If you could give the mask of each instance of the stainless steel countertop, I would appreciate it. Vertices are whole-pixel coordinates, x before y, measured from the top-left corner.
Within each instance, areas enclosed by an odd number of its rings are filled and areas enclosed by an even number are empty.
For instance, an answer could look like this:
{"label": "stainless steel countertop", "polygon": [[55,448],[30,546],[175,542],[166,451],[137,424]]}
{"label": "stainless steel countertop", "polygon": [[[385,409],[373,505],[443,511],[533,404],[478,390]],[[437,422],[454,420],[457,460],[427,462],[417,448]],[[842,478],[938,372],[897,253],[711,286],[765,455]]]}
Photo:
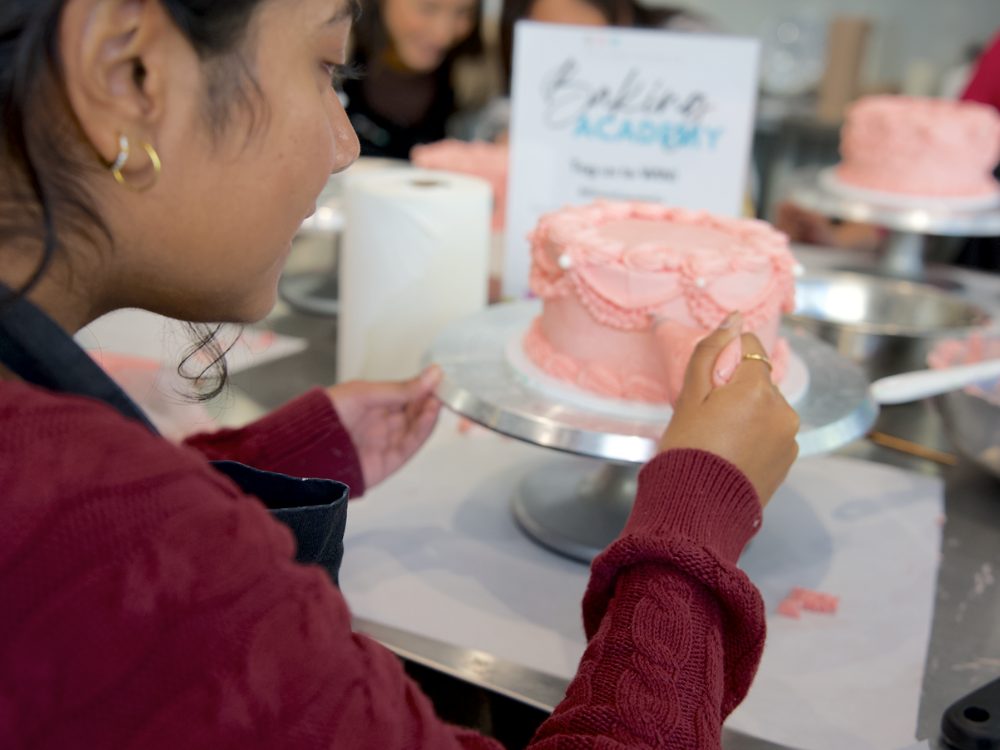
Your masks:
{"label": "stainless steel countertop", "polygon": [[[981,586],[985,565],[991,566],[992,575],[1000,575],[1000,481],[964,459],[952,468],[887,449],[862,438],[837,453],[884,463],[928,475],[942,476],[946,484],[946,520],[933,626],[926,664],[917,735],[920,739],[936,736],[942,714],[949,704],[976,688],[1000,676],[1000,585]],[[354,624],[403,657],[536,707],[550,709],[560,700],[567,681],[486,655],[357,619]],[[295,315],[280,305],[266,323],[274,332],[308,338],[312,346],[305,352],[240,373],[232,378],[237,400],[249,400],[263,409],[273,408],[313,386],[331,382],[334,371],[336,321]],[[951,449],[929,401],[884,408],[874,429],[950,453]],[[993,310],[1000,311],[1000,276],[951,269],[948,273],[965,286],[965,295]],[[796,253],[810,270],[839,264],[859,266],[859,256],[842,252],[825,252],[796,248]],[[779,746],[727,730],[722,741],[727,750],[768,750]]]}

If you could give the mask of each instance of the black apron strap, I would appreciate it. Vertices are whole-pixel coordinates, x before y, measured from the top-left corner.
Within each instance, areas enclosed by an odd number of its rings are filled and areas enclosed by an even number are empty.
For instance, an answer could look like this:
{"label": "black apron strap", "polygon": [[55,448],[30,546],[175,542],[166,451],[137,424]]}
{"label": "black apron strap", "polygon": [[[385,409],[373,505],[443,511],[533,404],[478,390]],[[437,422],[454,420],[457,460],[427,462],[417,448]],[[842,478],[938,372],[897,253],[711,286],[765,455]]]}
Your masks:
{"label": "black apron strap", "polygon": [[218,461],[212,465],[240,486],[245,493],[255,495],[268,507],[274,516],[292,530],[297,540],[297,562],[317,564],[325,568],[335,584],[339,586],[339,570],[343,555],[343,540],[346,526],[349,490],[346,485],[332,480],[320,479],[298,479],[280,474],[258,470],[236,462]]}

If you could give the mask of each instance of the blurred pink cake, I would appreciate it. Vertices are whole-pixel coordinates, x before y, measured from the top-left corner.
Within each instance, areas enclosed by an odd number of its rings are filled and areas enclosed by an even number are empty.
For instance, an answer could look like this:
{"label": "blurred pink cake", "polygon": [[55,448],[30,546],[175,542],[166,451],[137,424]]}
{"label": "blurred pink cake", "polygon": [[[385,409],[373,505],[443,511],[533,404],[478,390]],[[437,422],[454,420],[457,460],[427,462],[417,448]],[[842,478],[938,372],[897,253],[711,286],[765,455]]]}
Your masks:
{"label": "blurred pink cake", "polygon": [[923,196],[950,197],[986,196],[1000,192],[1000,186],[991,174],[1000,160],[1000,115],[991,107],[979,103],[904,96],[880,95],[862,98],[849,107],[841,134],[840,149],[842,160],[835,170],[835,177],[843,184],[871,190]]}
{"label": "blurred pink cake", "polygon": [[480,141],[467,142],[454,139],[446,139],[430,144],[415,146],[410,153],[410,158],[414,165],[422,168],[449,171],[472,175],[485,179],[492,184],[494,196],[493,230],[497,232],[502,231],[505,223],[505,214],[509,151],[508,146]]}
{"label": "blurred pink cake", "polygon": [[783,380],[789,354],[788,342],[778,336],[781,314],[794,308],[794,263],[787,237],[763,221],[710,215],[651,203],[599,201],[586,207],[570,207],[544,215],[529,238],[532,243],[531,290],[544,301],[543,311],[524,338],[527,356],[549,375],[603,396],[658,403],[675,402],[689,358],[698,342],[716,328],[730,312],[739,308],[744,318],[744,330],[758,335],[773,361],[775,382]]}

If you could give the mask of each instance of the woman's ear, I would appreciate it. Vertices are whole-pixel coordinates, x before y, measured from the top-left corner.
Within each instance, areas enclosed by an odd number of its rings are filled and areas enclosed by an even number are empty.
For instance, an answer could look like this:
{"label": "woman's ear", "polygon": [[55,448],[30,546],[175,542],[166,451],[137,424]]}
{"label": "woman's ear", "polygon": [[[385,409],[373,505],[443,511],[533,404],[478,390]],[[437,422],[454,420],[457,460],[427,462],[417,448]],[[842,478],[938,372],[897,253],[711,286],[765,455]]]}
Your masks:
{"label": "woman's ear", "polygon": [[[155,132],[164,115],[169,91],[171,64],[179,52],[187,51],[192,59],[195,53],[157,0],[69,0],[64,7],[60,21],[60,48],[64,81],[69,101],[84,132],[100,156],[109,163],[115,161],[119,148],[119,136],[124,135],[133,140],[155,141]],[[179,65],[174,68],[174,78],[187,66]]]}

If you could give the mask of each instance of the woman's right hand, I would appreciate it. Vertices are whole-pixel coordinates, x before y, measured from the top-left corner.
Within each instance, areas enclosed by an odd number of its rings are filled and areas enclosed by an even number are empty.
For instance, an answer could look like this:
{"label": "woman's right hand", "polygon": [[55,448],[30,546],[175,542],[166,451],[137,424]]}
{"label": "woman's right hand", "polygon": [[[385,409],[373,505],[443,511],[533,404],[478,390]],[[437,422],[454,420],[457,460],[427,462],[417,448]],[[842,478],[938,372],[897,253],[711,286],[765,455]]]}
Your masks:
{"label": "woman's right hand", "polygon": [[[730,341],[741,335],[742,318],[736,313],[698,345],[687,368],[683,388],[674,407],[674,414],[660,444],[661,451],[677,448],[694,448],[707,451],[726,459],[740,469],[754,486],[763,506],[767,503],[785,478],[798,453],[795,437],[799,426],[799,417],[772,383],[769,366],[758,360],[742,360],[727,384],[714,388],[712,376],[719,355]],[[764,348],[754,334],[744,334],[742,338],[743,353],[766,355]]]}

